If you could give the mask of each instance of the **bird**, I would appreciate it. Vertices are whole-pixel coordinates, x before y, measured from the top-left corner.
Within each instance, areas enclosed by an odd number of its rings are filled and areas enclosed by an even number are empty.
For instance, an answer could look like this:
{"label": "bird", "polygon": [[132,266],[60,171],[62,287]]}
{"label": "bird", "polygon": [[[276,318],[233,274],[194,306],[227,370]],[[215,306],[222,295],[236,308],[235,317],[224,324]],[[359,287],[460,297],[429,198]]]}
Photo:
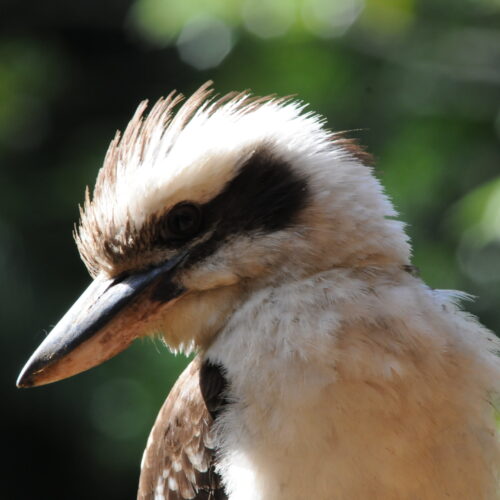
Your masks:
{"label": "bird", "polygon": [[249,91],[217,95],[208,81],[186,100],[176,91],[161,99],[148,111],[148,102],[142,102],[122,135],[118,132],[109,147],[92,193],[87,189],[75,235],[79,253],[94,280],[28,360],[17,381],[19,387],[33,387],[57,381],[94,367],[124,350],[136,338],[159,335],[174,353],[196,354],[170,392],[153,426],[142,460],[138,492],[139,500],[307,500],[490,500],[499,498],[500,447],[495,421],[500,386],[499,339],[462,308],[466,293],[428,288],[411,262],[411,245],[404,226],[374,170],[372,157],[349,134],[330,132],[325,119],[295,97],[255,96]]}

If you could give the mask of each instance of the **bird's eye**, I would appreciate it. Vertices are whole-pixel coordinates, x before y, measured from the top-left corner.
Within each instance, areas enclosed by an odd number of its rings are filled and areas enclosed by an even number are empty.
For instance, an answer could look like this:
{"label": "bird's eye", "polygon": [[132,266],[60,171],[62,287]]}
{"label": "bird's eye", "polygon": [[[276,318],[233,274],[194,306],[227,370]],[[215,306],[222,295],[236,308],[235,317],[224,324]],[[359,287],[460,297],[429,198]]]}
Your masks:
{"label": "bird's eye", "polygon": [[185,238],[193,236],[199,232],[202,220],[200,207],[198,205],[188,202],[182,202],[173,207],[168,214],[167,221],[169,231],[172,236],[179,238]]}

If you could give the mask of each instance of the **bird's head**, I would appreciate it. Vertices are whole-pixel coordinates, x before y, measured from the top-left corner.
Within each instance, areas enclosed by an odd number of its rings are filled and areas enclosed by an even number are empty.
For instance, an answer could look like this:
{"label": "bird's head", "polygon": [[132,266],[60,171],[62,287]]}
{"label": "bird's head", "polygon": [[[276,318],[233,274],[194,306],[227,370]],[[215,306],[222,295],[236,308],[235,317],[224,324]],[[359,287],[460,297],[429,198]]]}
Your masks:
{"label": "bird's head", "polygon": [[214,99],[208,86],[204,85],[175,112],[180,98],[174,94],[158,102],[144,118],[146,104],[142,103],[122,136],[117,135],[110,146],[92,196],[87,194],[76,235],[79,252],[95,280],[51,332],[25,366],[18,380],[18,386],[40,385],[59,380],[95,366],[126,348],[135,338],[160,332],[171,349],[188,351],[194,348],[207,348],[235,309],[258,289],[300,279],[334,267],[392,266],[408,264],[410,250],[401,224],[391,218],[396,214],[373,174],[362,151],[347,140],[326,130],[320,117],[303,109],[303,105],[291,99],[255,98],[244,92]]}

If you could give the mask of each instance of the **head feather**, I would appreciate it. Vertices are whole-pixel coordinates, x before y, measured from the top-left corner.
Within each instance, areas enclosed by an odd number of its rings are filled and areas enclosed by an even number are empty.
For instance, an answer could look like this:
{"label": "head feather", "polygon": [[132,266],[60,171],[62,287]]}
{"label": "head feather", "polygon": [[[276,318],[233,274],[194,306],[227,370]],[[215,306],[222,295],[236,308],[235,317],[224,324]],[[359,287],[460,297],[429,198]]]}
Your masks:
{"label": "head feather", "polygon": [[157,222],[173,206],[181,201],[208,202],[224,189],[244,162],[258,150],[265,149],[308,177],[314,190],[323,205],[325,224],[320,230],[330,232],[335,226],[340,241],[339,225],[341,221],[347,232],[357,224],[372,220],[376,237],[383,241],[381,226],[396,234],[404,261],[409,251],[401,226],[394,222],[385,224],[384,217],[396,215],[380,185],[366,165],[371,159],[362,149],[342,134],[333,134],[324,127],[324,119],[313,112],[304,112],[305,105],[289,97],[279,98],[274,96],[256,97],[247,91],[219,96],[213,94],[211,82],[207,82],[179,107],[182,96],[174,92],[157,102],[146,115],[147,101],[142,102],[122,135],[118,132],[109,147],[92,195],[87,190],[81,214],[81,220],[75,236],[81,256],[93,277],[101,271],[111,275],[136,267],[151,260],[150,243],[159,230]]}
{"label": "head feather", "polygon": [[[118,130],[109,146],[102,167],[99,171],[92,196],[87,186],[83,207],[80,207],[80,224],[73,232],[80,254],[90,273],[95,276],[103,269],[110,269],[110,263],[116,264],[129,258],[128,251],[133,247],[136,252],[142,241],[146,242],[153,223],[158,214],[154,212],[146,214],[141,218],[141,224],[136,223],[138,214],[132,214],[128,208],[118,204],[119,199],[123,199],[124,193],[130,193],[130,184],[139,177],[147,178],[149,174],[148,170],[162,168],[158,164],[159,160],[166,159],[179,137],[192,121],[197,119],[205,122],[218,113],[236,118],[254,111],[268,103],[278,106],[286,102],[289,98],[277,98],[273,95],[262,97],[252,96],[248,91],[232,92],[220,97],[214,96],[210,81],[202,86],[175,112],[184,97],[173,90],[166,98],[160,98],[146,115],[148,100],[142,100],[122,135]],[[175,167],[170,169],[172,174]]]}

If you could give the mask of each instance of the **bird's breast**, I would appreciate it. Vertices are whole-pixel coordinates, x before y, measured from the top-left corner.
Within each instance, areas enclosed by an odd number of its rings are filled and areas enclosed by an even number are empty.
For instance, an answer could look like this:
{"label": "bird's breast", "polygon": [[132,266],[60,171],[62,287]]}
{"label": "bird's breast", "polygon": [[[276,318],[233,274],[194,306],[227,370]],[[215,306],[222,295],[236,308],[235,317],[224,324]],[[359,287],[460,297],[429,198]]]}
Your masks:
{"label": "bird's breast", "polygon": [[[329,460],[318,463],[318,453],[329,455],[336,439],[331,427],[331,411],[329,399],[336,379],[335,365],[328,353],[334,348],[335,338],[332,332],[338,321],[337,311],[323,309],[323,314],[318,314],[323,305],[315,296],[319,291],[315,287],[305,286],[301,293],[293,288],[263,291],[254,297],[238,311],[206,354],[210,361],[221,366],[227,380],[227,404],[216,425],[220,451],[218,468],[232,500],[325,498],[314,493],[317,489],[311,478],[317,478],[319,468],[324,468],[331,477]],[[313,293],[308,302],[306,293]]]}

